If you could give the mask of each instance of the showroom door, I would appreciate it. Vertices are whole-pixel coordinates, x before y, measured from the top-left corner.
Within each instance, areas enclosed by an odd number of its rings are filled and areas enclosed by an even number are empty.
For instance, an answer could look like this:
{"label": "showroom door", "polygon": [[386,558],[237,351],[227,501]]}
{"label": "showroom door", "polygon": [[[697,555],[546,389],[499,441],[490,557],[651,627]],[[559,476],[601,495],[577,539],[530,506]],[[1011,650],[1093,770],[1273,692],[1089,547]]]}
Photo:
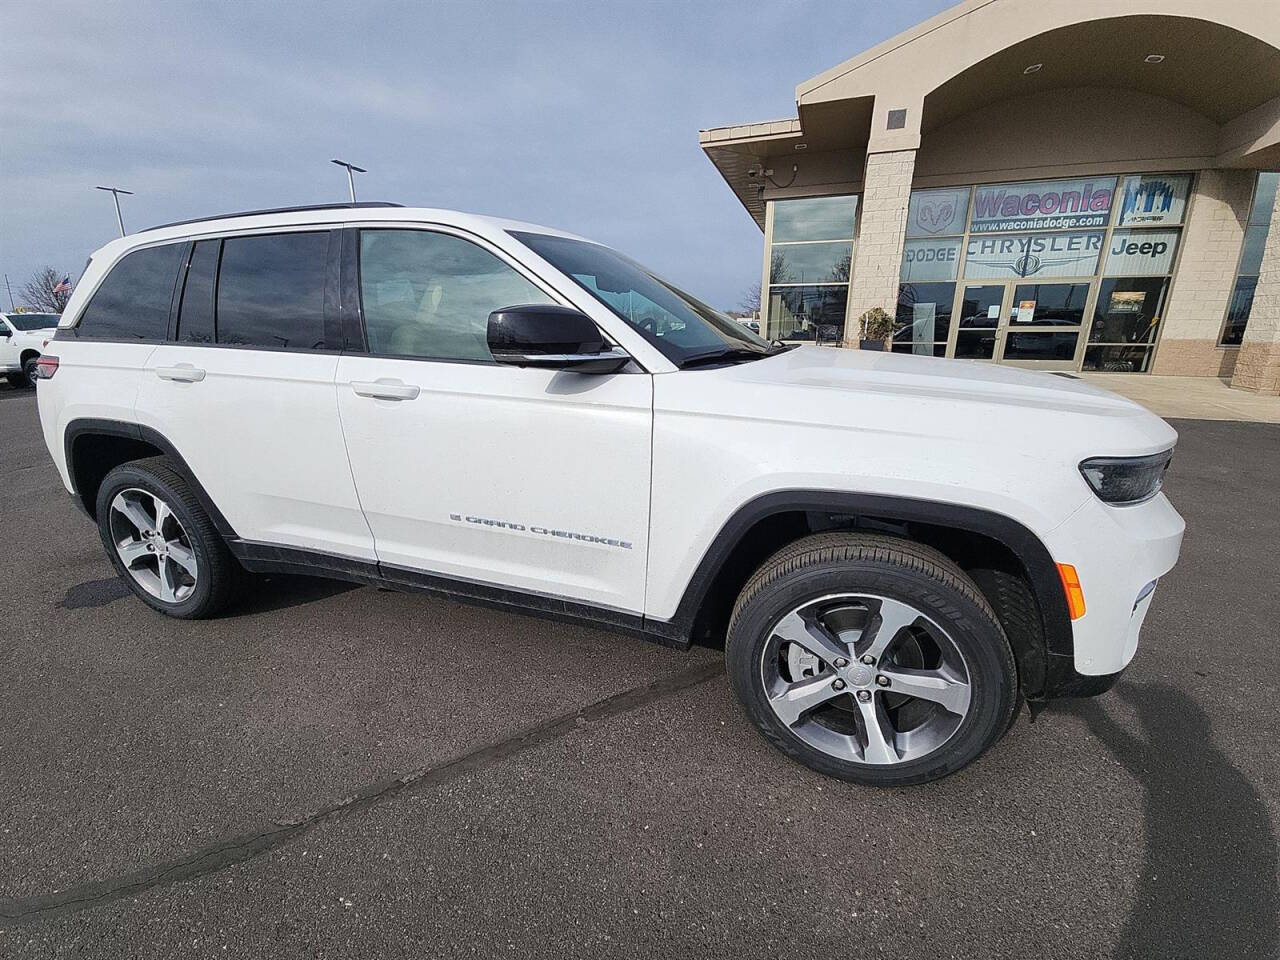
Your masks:
{"label": "showroom door", "polygon": [[1090,303],[1093,284],[1086,280],[1072,282],[1039,283],[1029,282],[1010,282],[1006,284],[1004,307],[1002,311],[996,358],[999,362],[1045,370],[1078,370],[1083,324]]}

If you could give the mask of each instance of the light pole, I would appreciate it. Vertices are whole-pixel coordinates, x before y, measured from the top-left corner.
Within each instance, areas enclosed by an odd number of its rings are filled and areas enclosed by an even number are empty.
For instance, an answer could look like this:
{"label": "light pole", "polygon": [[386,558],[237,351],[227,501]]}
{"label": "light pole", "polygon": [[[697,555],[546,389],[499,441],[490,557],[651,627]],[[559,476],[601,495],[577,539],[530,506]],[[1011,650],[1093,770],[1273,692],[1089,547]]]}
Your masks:
{"label": "light pole", "polygon": [[123,222],[120,205],[118,197],[120,194],[133,195],[134,192],[115,187],[102,186],[98,186],[94,189],[110,192],[113,196],[119,227],[121,237],[125,237],[126,233]]}
{"label": "light pole", "polygon": [[348,178],[350,196],[350,200],[353,205],[356,201],[356,196],[354,186],[353,172],[365,173],[367,170],[353,164],[340,159],[332,159],[331,162],[346,169]]}

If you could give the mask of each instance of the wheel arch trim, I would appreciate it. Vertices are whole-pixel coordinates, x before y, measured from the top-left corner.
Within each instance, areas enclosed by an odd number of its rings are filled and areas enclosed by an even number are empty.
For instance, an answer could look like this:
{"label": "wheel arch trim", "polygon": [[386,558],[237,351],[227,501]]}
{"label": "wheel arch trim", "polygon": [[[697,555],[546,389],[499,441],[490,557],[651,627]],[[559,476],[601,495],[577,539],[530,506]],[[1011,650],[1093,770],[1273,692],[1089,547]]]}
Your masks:
{"label": "wheel arch trim", "polygon": [[1071,625],[1056,566],[1043,541],[1018,520],[993,511],[929,500],[825,490],[793,489],[760,495],[744,504],[727,519],[705,551],[687,585],[670,625],[679,630],[692,632],[694,621],[717,575],[746,535],[757,523],[773,515],[795,512],[825,512],[889,522],[923,523],[987,537],[1001,543],[1024,567],[1039,606],[1047,652],[1072,656],[1074,647]]}
{"label": "wheel arch trim", "polygon": [[64,454],[73,494],[86,512],[92,515],[92,505],[87,499],[86,493],[77,489],[77,469],[75,459],[76,444],[81,438],[93,436],[126,439],[145,443],[157,449],[171,461],[173,467],[188,485],[212,521],[219,534],[228,539],[237,537],[235,531],[199,481],[178,449],[168,438],[153,428],[131,422],[96,418],[79,418],[68,422],[63,434]]}

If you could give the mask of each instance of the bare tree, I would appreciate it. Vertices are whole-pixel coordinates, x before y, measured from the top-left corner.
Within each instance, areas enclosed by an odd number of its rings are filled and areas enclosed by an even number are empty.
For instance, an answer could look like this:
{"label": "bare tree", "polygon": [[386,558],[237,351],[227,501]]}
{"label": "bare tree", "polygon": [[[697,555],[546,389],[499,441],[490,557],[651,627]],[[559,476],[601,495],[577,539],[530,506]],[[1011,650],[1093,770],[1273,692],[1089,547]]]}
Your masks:
{"label": "bare tree", "polygon": [[761,285],[757,283],[748,288],[743,294],[738,306],[740,311],[746,315],[753,315],[758,314],[761,308]]}
{"label": "bare tree", "polygon": [[64,310],[70,295],[70,289],[58,289],[64,277],[69,275],[46,266],[36,271],[20,290],[20,296],[27,306],[42,312],[60,313]]}

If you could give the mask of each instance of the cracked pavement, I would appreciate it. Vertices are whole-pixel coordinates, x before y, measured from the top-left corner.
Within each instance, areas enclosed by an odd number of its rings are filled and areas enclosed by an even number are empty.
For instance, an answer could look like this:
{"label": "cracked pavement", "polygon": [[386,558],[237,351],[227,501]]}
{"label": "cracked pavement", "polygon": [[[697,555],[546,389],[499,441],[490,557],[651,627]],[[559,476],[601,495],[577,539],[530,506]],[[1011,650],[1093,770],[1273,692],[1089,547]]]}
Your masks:
{"label": "cracked pavement", "polygon": [[1280,425],[1176,422],[1182,438],[1168,490],[1190,524],[1182,563],[1160,586],[1136,661],[1113,693],[1097,700],[1051,706],[1033,726],[1024,714],[1008,736],[968,771],[925,787],[880,792],[828,780],[792,764],[765,744],[738,714],[714,651],[676,652],[623,637],[414,595],[298,578],[259,580],[229,616],[195,625],[168,620],[137,604],[115,581],[94,530],[64,493],[39,435],[33,397],[0,387],[0,612],[0,957],[353,956],[809,957],[827,954],[963,957],[1274,957],[1279,952],[1276,825],[1280,815],[1280,690],[1276,545],[1280,538]]}

